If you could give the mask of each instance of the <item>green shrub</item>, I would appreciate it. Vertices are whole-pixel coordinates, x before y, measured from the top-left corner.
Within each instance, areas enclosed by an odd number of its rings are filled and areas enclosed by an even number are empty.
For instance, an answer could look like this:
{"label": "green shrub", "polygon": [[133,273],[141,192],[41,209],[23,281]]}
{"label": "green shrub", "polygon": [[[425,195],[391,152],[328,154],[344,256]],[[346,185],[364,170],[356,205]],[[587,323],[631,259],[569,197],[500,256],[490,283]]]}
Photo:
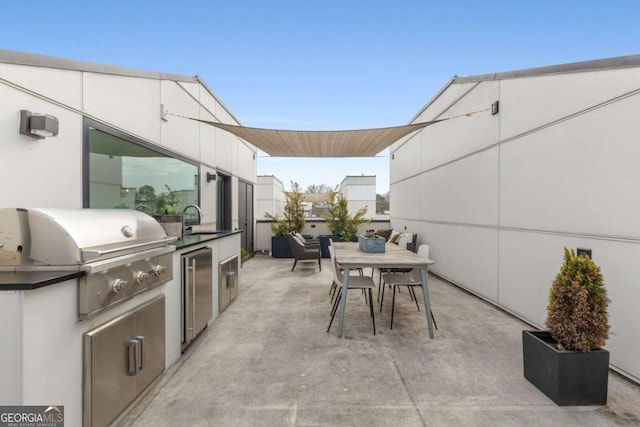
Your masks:
{"label": "green shrub", "polygon": [[586,352],[601,348],[607,339],[610,328],[608,322],[608,306],[609,302],[600,269],[588,256],[581,255],[577,256],[574,251],[565,248],[564,262],[550,289],[546,325],[560,350],[576,350]]}
{"label": "green shrub", "polygon": [[352,216],[348,213],[348,202],[342,194],[333,191],[329,193],[328,209],[328,213],[325,218],[327,227],[333,235],[341,236],[345,241],[349,241],[351,237],[357,233],[358,228],[360,224],[371,222],[371,219],[365,219],[364,216],[368,210],[368,206],[361,208]]}
{"label": "green shrub", "polygon": [[284,236],[293,231],[300,233],[303,229],[306,222],[304,208],[302,204],[304,200],[304,195],[301,188],[297,182],[291,181],[291,190],[285,193],[286,203],[284,209],[284,218],[280,218],[276,215],[265,212],[264,216],[271,221],[271,230],[275,236]]}

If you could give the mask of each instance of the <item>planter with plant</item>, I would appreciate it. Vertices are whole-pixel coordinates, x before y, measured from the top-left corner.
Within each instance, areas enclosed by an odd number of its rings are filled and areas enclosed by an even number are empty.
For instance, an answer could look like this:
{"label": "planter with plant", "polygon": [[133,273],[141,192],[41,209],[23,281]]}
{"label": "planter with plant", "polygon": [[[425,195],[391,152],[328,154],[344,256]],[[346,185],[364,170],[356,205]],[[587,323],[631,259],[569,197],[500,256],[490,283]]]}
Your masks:
{"label": "planter with plant", "polygon": [[371,229],[372,230],[368,230],[363,234],[358,236],[359,248],[361,251],[369,253],[384,253],[386,240],[382,237],[375,235],[375,230]]}
{"label": "planter with plant", "polygon": [[350,215],[348,209],[348,202],[342,194],[333,191],[329,193],[328,208],[328,212],[325,217],[326,221],[326,225],[332,234],[325,236],[320,236],[320,240],[322,257],[327,258],[329,257],[328,247],[330,238],[336,241],[358,241],[357,237],[358,227],[362,224],[371,222],[371,219],[364,219],[369,207],[366,206],[358,210],[354,215]]}
{"label": "planter with plant", "polygon": [[600,269],[587,255],[576,255],[574,251],[565,248],[564,262],[550,289],[546,325],[549,331],[523,331],[523,343],[524,377],[559,405],[605,405],[607,401],[607,392],[609,357],[609,352],[602,348],[609,334],[608,311],[609,302]]}
{"label": "planter with plant", "polygon": [[270,226],[273,234],[272,239],[272,257],[293,258],[286,235],[293,231],[300,233],[304,227],[306,221],[305,217],[304,208],[302,204],[304,200],[304,195],[301,188],[297,182],[291,181],[291,190],[285,193],[286,202],[282,219],[275,215],[265,212],[264,216],[271,221]]}

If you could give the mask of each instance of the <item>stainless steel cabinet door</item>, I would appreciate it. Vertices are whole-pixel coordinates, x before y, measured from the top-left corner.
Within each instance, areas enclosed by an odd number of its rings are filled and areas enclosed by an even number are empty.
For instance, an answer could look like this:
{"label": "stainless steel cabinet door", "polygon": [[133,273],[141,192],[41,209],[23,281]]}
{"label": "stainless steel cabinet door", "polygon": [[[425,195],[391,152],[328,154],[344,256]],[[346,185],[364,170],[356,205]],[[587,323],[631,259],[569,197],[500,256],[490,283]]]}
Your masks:
{"label": "stainless steel cabinet door", "polygon": [[165,361],[165,299],[163,295],[155,298],[139,307],[124,314],[85,334],[83,338],[84,356],[83,407],[84,406],[83,424],[87,426],[105,426],[112,422],[164,369]]}
{"label": "stainless steel cabinet door", "polygon": [[85,380],[85,426],[87,417],[91,426],[106,426],[132,402],[137,394],[135,377],[127,374],[135,368],[130,365],[135,362],[130,342],[135,335],[135,316],[129,316],[110,323],[90,333],[85,335],[85,353],[87,344],[90,348],[89,367],[85,366],[85,375],[89,376]]}
{"label": "stainless steel cabinet door", "polygon": [[135,339],[139,342],[140,360],[139,368],[136,377],[136,388],[139,395],[165,368],[165,300],[163,300],[151,305],[136,313],[136,320]]}
{"label": "stainless steel cabinet door", "polygon": [[207,326],[208,322],[212,317],[212,304],[213,298],[212,289],[213,283],[212,260],[213,252],[211,248],[203,248],[183,256],[183,348],[191,341]]}

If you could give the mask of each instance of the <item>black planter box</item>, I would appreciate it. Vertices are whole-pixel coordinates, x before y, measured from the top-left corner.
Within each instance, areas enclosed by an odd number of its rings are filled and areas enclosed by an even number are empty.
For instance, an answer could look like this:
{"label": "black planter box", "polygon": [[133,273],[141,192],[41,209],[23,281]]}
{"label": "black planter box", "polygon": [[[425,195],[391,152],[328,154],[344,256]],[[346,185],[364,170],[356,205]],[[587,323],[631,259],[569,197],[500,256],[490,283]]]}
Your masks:
{"label": "black planter box", "polygon": [[331,239],[335,242],[342,241],[344,240],[339,236],[335,235],[319,235],[320,246],[321,250],[321,257],[324,258],[329,258],[330,256],[328,249],[329,245],[329,239]]}
{"label": "black planter box", "polygon": [[272,236],[271,249],[272,257],[279,258],[292,258],[293,256],[289,244],[288,240],[286,236]]}
{"label": "black planter box", "polygon": [[561,351],[556,348],[553,339],[548,331],[523,331],[523,343],[524,377],[558,405],[562,406],[573,405],[607,405],[607,395],[609,359],[609,351],[601,349],[589,352],[573,351]]}

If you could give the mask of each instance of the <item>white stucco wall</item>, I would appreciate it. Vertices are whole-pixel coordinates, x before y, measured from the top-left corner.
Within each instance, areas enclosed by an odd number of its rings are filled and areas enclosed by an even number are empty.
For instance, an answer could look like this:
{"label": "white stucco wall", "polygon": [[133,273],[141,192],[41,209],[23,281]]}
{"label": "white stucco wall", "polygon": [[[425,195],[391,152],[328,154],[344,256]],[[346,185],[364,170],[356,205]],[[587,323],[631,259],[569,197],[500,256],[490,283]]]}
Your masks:
{"label": "white stucco wall", "polygon": [[[624,68],[600,67],[589,70],[484,78],[455,81],[414,118],[415,122],[464,115],[458,118],[433,125],[391,146],[390,166],[392,227],[419,230],[418,243],[429,243],[431,256],[436,262],[433,271],[540,327],[544,327],[548,290],[563,261],[563,247],[592,249],[595,262],[601,267],[610,300],[610,320],[612,333],[605,347],[611,351],[611,365],[634,378],[640,379],[640,333],[635,326],[640,320],[636,307],[640,297],[638,258],[640,254],[640,200],[637,196],[640,169],[636,166],[640,151],[637,141],[640,125],[636,117],[640,107],[640,95],[636,92],[640,78],[640,65]],[[497,100],[501,109],[496,116],[486,110],[468,117],[463,114],[488,108]]]}

